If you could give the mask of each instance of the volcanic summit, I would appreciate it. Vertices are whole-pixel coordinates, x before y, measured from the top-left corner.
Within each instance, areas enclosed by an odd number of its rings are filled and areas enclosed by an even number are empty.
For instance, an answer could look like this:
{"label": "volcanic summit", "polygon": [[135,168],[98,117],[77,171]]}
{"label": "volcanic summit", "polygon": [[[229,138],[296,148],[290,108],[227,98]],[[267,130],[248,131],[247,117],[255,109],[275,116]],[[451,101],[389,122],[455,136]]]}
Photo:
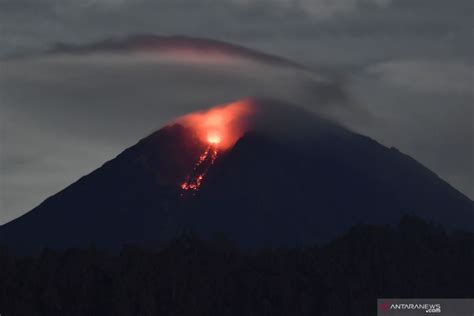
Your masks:
{"label": "volcanic summit", "polygon": [[99,247],[115,249],[126,243],[154,245],[190,232],[204,238],[212,238],[217,234],[223,234],[230,240],[243,247],[278,246],[293,246],[330,240],[357,223],[397,224],[404,214],[412,214],[452,229],[474,229],[473,202],[418,162],[394,148],[388,148],[367,137],[353,132],[337,124],[301,109],[272,100],[246,99],[182,117],[140,141],[94,171],[45,201],[28,213],[0,228],[2,242],[21,251],[36,251],[46,247],[59,249],[93,244]]}

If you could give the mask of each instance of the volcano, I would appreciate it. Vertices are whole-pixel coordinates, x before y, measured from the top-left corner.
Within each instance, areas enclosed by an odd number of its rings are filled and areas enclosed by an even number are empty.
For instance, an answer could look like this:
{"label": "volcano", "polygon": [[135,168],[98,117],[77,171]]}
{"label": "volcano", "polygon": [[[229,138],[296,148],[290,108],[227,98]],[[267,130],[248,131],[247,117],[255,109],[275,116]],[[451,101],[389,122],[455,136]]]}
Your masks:
{"label": "volcano", "polygon": [[190,232],[206,239],[223,235],[240,246],[246,247],[306,245],[330,240],[357,223],[395,225],[407,213],[441,225],[450,230],[474,230],[474,203],[427,168],[395,148],[388,148],[367,137],[353,132],[335,123],[300,109],[271,100],[249,99],[234,103],[230,108],[244,104],[246,110],[230,111],[229,106],[185,117],[145,138],[96,170],[45,201],[27,214],[1,227],[1,242],[19,251],[36,251],[46,247],[58,249],[94,245],[115,250],[124,244],[156,245]]}

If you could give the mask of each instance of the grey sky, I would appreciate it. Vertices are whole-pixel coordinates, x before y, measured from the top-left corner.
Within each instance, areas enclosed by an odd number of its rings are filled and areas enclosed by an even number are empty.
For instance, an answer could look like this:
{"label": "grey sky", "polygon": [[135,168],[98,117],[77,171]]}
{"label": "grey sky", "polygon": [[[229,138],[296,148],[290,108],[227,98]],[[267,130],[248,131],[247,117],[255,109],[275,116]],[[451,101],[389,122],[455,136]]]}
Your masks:
{"label": "grey sky", "polygon": [[[15,218],[120,152],[177,115],[196,109],[254,94],[271,96],[292,101],[315,111],[328,113],[352,128],[413,156],[470,197],[474,197],[473,142],[473,104],[474,4],[468,0],[334,0],[175,0],[163,1],[141,0],[0,0],[0,78],[1,154],[0,224]],[[125,38],[136,34],[180,35],[218,39],[287,58],[315,69],[314,73],[239,58],[224,62],[198,55],[195,61],[184,57],[157,59],[137,54],[41,55],[58,43],[83,45],[111,38]],[[350,99],[343,103],[334,88],[345,90]]]}

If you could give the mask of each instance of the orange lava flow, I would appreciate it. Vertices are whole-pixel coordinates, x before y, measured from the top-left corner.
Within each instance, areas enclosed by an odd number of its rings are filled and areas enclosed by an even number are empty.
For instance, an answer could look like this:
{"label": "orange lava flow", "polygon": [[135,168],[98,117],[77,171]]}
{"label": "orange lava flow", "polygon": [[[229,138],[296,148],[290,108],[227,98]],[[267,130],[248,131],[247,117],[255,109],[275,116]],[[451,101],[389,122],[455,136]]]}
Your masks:
{"label": "orange lava flow", "polygon": [[206,150],[199,158],[192,171],[180,186],[183,191],[189,191],[194,192],[198,191],[206,175],[216,159],[220,150],[224,150],[231,147],[243,134],[247,130],[249,118],[254,112],[253,103],[249,100],[243,100],[215,107],[208,110],[189,114],[178,120],[178,122],[193,130],[202,143],[207,144]]}
{"label": "orange lava flow", "polygon": [[204,153],[201,155],[192,172],[181,185],[181,189],[185,191],[195,191],[199,190],[203,180],[207,173],[209,169],[214,163],[217,157],[218,153],[218,149],[216,144],[211,142],[208,146]]}

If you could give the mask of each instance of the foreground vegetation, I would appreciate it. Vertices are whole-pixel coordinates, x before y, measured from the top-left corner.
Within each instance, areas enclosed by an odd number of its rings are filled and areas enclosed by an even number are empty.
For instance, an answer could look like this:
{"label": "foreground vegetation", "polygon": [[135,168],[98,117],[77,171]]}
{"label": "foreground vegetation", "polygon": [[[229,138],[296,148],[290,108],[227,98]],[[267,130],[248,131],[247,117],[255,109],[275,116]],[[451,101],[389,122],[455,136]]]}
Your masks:
{"label": "foreground vegetation", "polygon": [[223,238],[205,242],[193,236],[183,237],[157,249],[147,249],[135,246],[125,246],[119,254],[100,251],[94,248],[57,251],[45,250],[37,256],[17,256],[5,248],[0,248],[0,312],[2,316],[35,315],[155,315],[192,316],[207,315],[272,315],[376,315],[376,297],[474,297],[474,281],[472,269],[474,262],[474,234],[468,233],[447,234],[442,229],[412,217],[405,217],[396,228],[363,225],[354,227],[343,236],[325,245],[295,249],[267,249],[256,251],[239,250]]}

